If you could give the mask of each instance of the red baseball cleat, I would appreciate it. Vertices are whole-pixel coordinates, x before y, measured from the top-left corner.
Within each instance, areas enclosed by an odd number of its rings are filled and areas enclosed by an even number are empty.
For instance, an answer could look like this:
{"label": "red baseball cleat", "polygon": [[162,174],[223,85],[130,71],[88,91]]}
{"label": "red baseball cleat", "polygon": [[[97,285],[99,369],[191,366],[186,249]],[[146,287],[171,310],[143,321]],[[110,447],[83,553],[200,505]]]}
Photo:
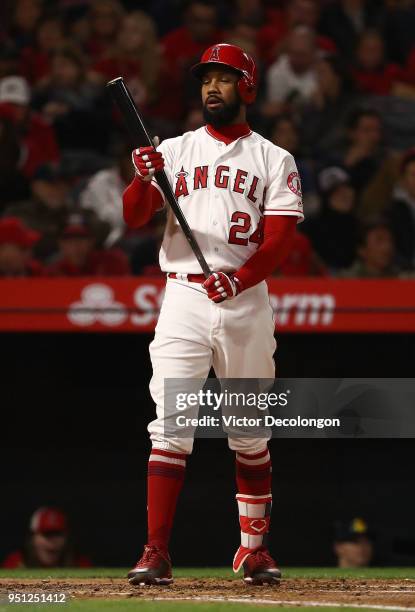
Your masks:
{"label": "red baseball cleat", "polygon": [[254,549],[250,549],[240,546],[234,558],[233,567],[235,573],[243,566],[244,572],[244,583],[252,585],[275,584],[279,584],[281,577],[281,573],[272,557],[267,549],[263,546]]}
{"label": "red baseball cleat", "polygon": [[146,545],[142,556],[133,569],[128,574],[129,583],[133,585],[168,585],[173,582],[171,561],[168,553],[162,551],[155,546]]}

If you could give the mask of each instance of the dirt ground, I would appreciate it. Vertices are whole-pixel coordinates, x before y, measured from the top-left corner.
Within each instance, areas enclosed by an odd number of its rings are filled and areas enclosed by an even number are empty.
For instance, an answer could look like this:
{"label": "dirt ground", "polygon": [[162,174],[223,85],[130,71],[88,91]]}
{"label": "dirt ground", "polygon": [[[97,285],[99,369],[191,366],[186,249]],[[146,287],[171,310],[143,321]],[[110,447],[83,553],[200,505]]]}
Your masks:
{"label": "dirt ground", "polygon": [[126,580],[105,578],[93,579],[47,579],[43,580],[13,579],[0,579],[0,594],[14,592],[25,593],[42,592],[64,592],[73,598],[110,598],[165,599],[205,599],[211,598],[227,600],[238,599],[257,599],[288,603],[305,604],[311,602],[370,605],[397,606],[415,608],[415,580],[404,579],[372,580],[338,579],[283,579],[279,586],[251,587],[239,580],[186,578],[179,578],[169,587],[131,587]]}

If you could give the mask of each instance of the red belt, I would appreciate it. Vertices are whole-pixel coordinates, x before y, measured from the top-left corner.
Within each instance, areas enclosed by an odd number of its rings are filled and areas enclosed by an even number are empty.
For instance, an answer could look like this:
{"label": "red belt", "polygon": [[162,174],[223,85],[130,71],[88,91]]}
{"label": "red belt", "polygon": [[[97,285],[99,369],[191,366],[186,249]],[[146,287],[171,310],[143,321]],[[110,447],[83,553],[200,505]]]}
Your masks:
{"label": "red belt", "polygon": [[189,282],[202,283],[206,280],[205,276],[202,274],[189,274],[173,273],[169,273],[167,274],[168,278],[172,278]]}

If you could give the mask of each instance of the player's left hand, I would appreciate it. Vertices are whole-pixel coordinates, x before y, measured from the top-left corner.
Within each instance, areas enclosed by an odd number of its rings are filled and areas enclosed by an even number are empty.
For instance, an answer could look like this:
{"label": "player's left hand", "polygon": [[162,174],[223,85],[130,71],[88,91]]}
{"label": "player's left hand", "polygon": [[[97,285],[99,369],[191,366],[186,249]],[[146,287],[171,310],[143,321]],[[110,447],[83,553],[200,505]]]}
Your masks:
{"label": "player's left hand", "polygon": [[233,298],[241,292],[242,288],[240,281],[231,274],[229,274],[222,272],[213,272],[203,284],[202,286],[206,289],[209,299],[217,303],[224,301],[224,300]]}

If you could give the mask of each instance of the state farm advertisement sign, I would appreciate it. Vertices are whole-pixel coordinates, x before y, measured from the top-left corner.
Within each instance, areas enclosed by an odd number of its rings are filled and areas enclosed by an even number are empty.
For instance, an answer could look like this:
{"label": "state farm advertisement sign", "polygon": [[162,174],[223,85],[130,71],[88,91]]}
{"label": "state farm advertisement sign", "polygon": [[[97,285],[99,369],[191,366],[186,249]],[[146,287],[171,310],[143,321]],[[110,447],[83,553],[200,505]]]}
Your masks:
{"label": "state farm advertisement sign", "polygon": [[[0,331],[62,331],[85,332],[150,332],[154,330],[163,298],[165,281],[163,277],[130,277],[126,278],[34,279],[0,280]],[[277,332],[352,332],[415,331],[415,280],[381,280],[283,279],[273,278],[268,281],[270,300],[276,316]]]}

